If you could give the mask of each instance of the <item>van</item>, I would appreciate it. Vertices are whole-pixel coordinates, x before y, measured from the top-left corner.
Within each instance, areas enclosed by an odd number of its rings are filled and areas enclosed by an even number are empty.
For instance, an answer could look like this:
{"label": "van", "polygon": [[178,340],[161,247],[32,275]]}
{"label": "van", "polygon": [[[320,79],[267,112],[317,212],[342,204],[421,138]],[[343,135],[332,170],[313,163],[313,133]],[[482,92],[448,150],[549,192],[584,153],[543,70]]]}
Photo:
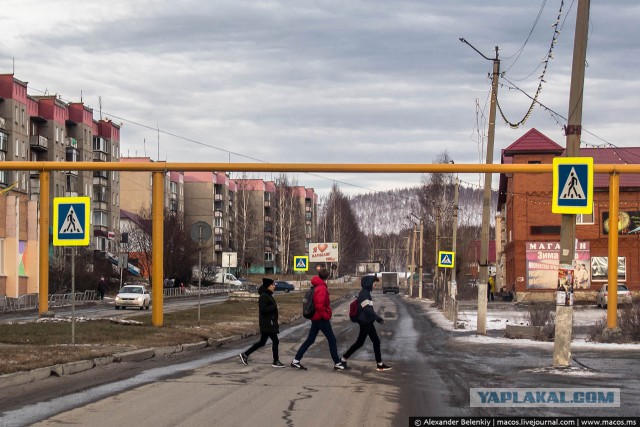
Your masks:
{"label": "van", "polygon": [[383,272],[381,274],[382,290],[384,295],[388,292],[393,292],[399,295],[399,276],[397,272]]}
{"label": "van", "polygon": [[237,288],[241,288],[243,285],[241,281],[236,278],[232,273],[228,273],[219,272],[215,274],[214,281],[215,284],[229,286]]}

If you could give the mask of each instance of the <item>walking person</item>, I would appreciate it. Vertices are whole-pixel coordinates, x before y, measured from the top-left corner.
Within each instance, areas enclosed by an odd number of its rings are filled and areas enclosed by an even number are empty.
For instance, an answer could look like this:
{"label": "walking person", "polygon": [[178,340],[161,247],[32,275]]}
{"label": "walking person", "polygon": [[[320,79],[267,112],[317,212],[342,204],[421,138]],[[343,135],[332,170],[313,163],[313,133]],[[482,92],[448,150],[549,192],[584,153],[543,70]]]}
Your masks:
{"label": "walking person", "polygon": [[325,269],[320,269],[318,275],[311,278],[311,284],[314,288],[314,292],[313,299],[315,310],[311,319],[311,326],[307,338],[298,350],[290,366],[297,369],[304,370],[308,369],[301,364],[302,358],[310,346],[314,343],[319,332],[323,333],[327,340],[331,357],[334,363],[334,370],[342,370],[349,369],[346,364],[341,362],[338,353],[336,339],[332,329],[330,320],[332,316],[332,311],[330,305],[330,299],[326,281],[329,276],[329,271]]}
{"label": "walking person", "polygon": [[280,362],[278,351],[279,342],[278,335],[279,331],[278,316],[278,308],[276,302],[272,295],[275,289],[275,285],[274,280],[267,278],[262,278],[263,283],[258,290],[259,296],[258,305],[259,303],[259,327],[261,336],[259,341],[255,343],[248,349],[244,352],[239,354],[241,361],[244,365],[248,365],[248,358],[252,353],[266,344],[267,339],[271,339],[273,360],[272,367],[277,368],[282,368],[286,366]]}
{"label": "walking person", "polygon": [[375,321],[383,325],[384,319],[379,316],[375,311],[373,307],[373,299],[371,295],[374,286],[379,280],[377,276],[364,276],[361,280],[361,290],[357,298],[360,307],[358,313],[359,334],[355,342],[343,355],[341,359],[342,364],[346,364],[348,359],[359,349],[363,346],[367,337],[369,337],[373,345],[377,371],[387,371],[392,367],[382,362],[380,342],[374,323]]}
{"label": "walking person", "polygon": [[106,281],[104,277],[101,277],[99,281],[97,289],[99,294],[99,298],[100,300],[104,300],[104,296],[107,288],[106,283]]}

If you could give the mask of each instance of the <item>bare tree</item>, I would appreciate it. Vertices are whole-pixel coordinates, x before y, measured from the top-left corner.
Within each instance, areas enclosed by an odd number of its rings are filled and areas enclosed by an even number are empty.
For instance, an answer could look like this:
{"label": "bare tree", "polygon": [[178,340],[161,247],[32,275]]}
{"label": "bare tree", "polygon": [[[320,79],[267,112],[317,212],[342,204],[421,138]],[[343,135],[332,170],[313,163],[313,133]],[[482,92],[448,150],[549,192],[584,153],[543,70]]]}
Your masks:
{"label": "bare tree", "polygon": [[246,265],[259,261],[254,258],[253,252],[259,242],[260,235],[255,225],[257,221],[258,214],[252,206],[251,200],[251,196],[253,192],[250,187],[250,182],[245,173],[241,179],[236,180],[236,191],[235,195],[236,209],[236,222],[235,220],[239,272],[240,276]]}
{"label": "bare tree", "polygon": [[301,199],[297,191],[299,188],[295,180],[289,183],[286,174],[281,174],[276,180],[275,205],[276,233],[277,245],[279,253],[278,261],[280,265],[280,271],[286,274],[290,274],[294,253],[302,253],[300,248],[295,244],[304,239],[304,226],[301,203],[304,203],[304,195]]}

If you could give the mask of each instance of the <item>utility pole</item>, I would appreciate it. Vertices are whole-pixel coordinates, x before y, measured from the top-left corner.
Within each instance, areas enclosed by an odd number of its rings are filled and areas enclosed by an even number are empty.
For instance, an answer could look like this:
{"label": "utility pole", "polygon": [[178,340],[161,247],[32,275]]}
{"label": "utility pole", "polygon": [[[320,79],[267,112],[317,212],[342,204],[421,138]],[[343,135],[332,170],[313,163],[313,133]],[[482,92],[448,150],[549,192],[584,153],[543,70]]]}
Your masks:
{"label": "utility pole", "polygon": [[410,296],[412,299],[413,295],[413,289],[414,279],[415,265],[416,267],[415,260],[416,241],[417,237],[417,227],[414,223],[413,226],[413,237],[411,253],[411,266],[410,289]]}
{"label": "utility pole", "polygon": [[438,268],[439,260],[439,244],[440,238],[439,234],[440,212],[440,205],[436,203],[436,213],[435,234],[436,242],[435,253],[436,259],[435,265],[434,286],[435,292],[436,306],[438,306],[440,299],[440,287],[439,266]]}
{"label": "utility pole", "polygon": [[[487,290],[488,278],[488,255],[490,223],[490,210],[492,173],[485,173],[483,200],[482,225],[481,234],[481,250],[479,263],[480,269],[478,290],[477,334],[486,335]],[[496,46],[493,62],[492,86],[487,144],[486,163],[488,165],[493,163],[493,158],[498,84],[500,69],[500,62],[498,58],[498,46]],[[467,44],[485,59],[491,60],[479,51],[462,37],[460,41]]]}
{"label": "utility pole", "polygon": [[[452,247],[452,251],[454,254],[454,260],[456,256],[457,233],[458,223],[458,214],[459,184],[459,180],[456,176],[454,195],[453,218],[453,226]],[[451,283],[457,287],[456,269],[457,263],[454,262],[454,267],[452,270]]]}
{"label": "utility pole", "polygon": [[420,221],[420,232],[419,255],[419,285],[418,298],[421,299],[423,298],[423,219],[421,216]]}
{"label": "utility pole", "polygon": [[[582,114],[584,83],[590,0],[579,0],[577,11],[570,91],[568,122],[565,129],[566,139],[566,157],[574,157],[578,155],[580,145]],[[553,365],[557,367],[570,365],[573,315],[573,308],[569,306],[556,305],[555,337],[554,342]],[[563,214],[561,223],[560,264],[571,264],[575,256],[576,216],[572,214]],[[615,286],[611,291],[616,292]]]}
{"label": "utility pole", "polygon": [[405,269],[409,271],[410,271],[410,267],[409,269],[410,263],[410,256],[411,236],[411,230],[409,227],[407,239],[406,260]]}

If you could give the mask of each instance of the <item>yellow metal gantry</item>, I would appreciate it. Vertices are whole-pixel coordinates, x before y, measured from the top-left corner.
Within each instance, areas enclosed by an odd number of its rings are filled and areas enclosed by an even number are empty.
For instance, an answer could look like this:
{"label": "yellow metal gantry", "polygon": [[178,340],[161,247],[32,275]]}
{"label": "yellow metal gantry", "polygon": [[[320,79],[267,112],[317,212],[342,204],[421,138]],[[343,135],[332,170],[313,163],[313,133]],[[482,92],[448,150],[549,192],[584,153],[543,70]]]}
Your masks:
{"label": "yellow metal gantry", "polygon": [[[48,311],[48,284],[50,207],[50,171],[143,171],[152,172],[152,267],[152,324],[159,327],[163,325],[163,218],[164,174],[169,171],[188,171],[213,172],[218,171],[241,172],[276,172],[365,173],[527,173],[540,174],[553,172],[553,164],[371,164],[282,163],[197,163],[165,162],[34,162],[14,161],[0,163],[0,170],[33,171],[40,171],[39,264],[39,312]],[[598,164],[594,166],[594,174],[608,174],[610,178],[609,200],[610,206],[610,221],[616,221],[618,216],[619,190],[619,175],[625,173],[640,174],[640,165],[626,164]],[[618,234],[609,233],[608,260],[609,301],[607,327],[616,329]]]}

